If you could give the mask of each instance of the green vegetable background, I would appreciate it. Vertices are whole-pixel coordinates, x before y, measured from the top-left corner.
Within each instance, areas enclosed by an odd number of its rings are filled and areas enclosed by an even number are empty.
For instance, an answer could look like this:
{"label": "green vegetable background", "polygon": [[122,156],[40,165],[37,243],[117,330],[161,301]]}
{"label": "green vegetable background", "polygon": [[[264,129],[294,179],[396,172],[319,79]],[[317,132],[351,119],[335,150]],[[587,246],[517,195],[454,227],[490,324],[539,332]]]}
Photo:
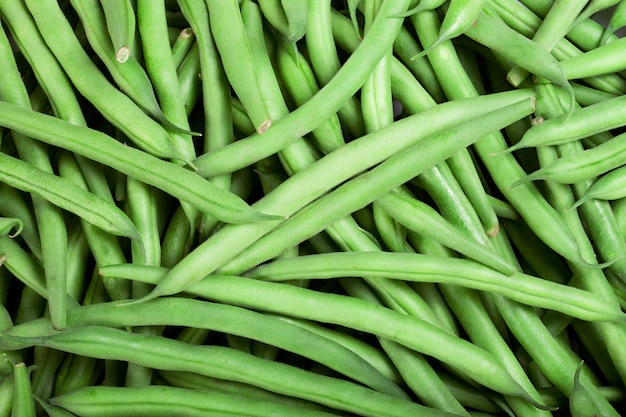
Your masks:
{"label": "green vegetable background", "polygon": [[71,416],[413,417],[482,416],[555,417],[619,417],[626,405],[626,39],[618,36],[626,23],[625,0],[0,0],[0,417]]}

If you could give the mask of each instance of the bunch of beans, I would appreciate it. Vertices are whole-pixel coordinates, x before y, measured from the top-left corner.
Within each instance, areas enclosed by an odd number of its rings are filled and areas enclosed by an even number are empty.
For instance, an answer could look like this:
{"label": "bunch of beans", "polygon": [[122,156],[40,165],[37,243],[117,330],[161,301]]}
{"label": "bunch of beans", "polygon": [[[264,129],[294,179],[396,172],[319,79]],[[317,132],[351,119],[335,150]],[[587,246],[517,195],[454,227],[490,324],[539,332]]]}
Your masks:
{"label": "bunch of beans", "polygon": [[[626,41],[614,33],[626,23],[626,0],[578,0],[13,0],[0,3],[0,416],[231,416],[274,417],[617,416],[626,404],[626,62]],[[608,21],[597,24],[601,11]]]}

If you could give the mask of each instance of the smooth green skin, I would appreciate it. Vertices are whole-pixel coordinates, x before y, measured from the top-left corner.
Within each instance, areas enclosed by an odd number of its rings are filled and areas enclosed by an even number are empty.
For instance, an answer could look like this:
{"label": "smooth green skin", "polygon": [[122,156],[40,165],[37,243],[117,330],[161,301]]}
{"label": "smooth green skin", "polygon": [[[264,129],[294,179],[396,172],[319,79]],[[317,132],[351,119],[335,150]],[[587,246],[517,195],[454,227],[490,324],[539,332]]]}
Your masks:
{"label": "smooth green skin", "polygon": [[[187,287],[188,292],[217,301],[299,318],[344,326],[393,340],[416,351],[432,356],[461,370],[477,382],[498,391],[525,398],[525,394],[519,391],[519,386],[502,372],[501,366],[480,348],[417,318],[382,307],[374,305],[370,302],[351,297],[316,292],[286,284],[271,283],[240,277],[214,275]],[[101,269],[101,275],[138,279],[154,283],[158,282],[166,271],[162,268],[158,268],[135,265],[107,266]],[[266,303],[267,297],[271,297],[273,303]],[[464,358],[472,358],[471,364]]]}
{"label": "smooth green skin", "polygon": [[286,39],[289,42],[296,48],[295,43],[304,37],[307,28],[308,10],[309,9],[308,0],[303,1],[301,0],[281,0],[281,4],[285,14],[288,24],[288,31]]}
{"label": "smooth green skin", "polygon": [[[151,117],[175,133],[181,133],[190,134],[189,130],[172,123],[163,112],[155,94],[153,85],[145,70],[134,56],[128,56],[123,63],[116,59],[116,55],[111,40],[106,32],[105,18],[98,4],[98,0],[83,0],[79,1],[73,0],[72,6],[79,16],[84,26],[90,28],[85,32],[90,45],[105,65],[111,76],[120,89],[129,97],[145,112]],[[195,155],[186,155],[187,160],[193,159]],[[186,118],[181,126],[187,125]],[[133,13],[133,25],[134,23],[134,11]]]}
{"label": "smooth green skin", "polygon": [[565,184],[572,184],[587,180],[592,180],[610,171],[623,165],[626,160],[626,134],[621,134],[614,137],[608,141],[595,147],[560,156],[557,160],[529,174],[523,181],[543,180],[547,180]]}
{"label": "smooth green skin", "polygon": [[514,105],[486,114],[480,120],[473,120],[459,124],[452,128],[439,134],[432,136],[389,158],[373,169],[343,184],[330,193],[316,200],[293,215],[273,231],[254,243],[231,262],[218,270],[227,273],[244,271],[257,265],[263,261],[275,257],[281,249],[303,241],[341,218],[362,208],[435,165],[484,136],[532,112],[532,100],[525,100]]}
{"label": "smooth green skin", "polygon": [[28,248],[33,257],[39,260],[42,259],[41,247],[39,235],[34,214],[31,209],[26,203],[22,192],[1,182],[0,185],[0,193],[3,197],[0,201],[0,212],[4,217],[17,218],[25,225],[21,232],[21,237]]}
{"label": "smooth green skin", "polygon": [[[528,1],[514,2],[506,0],[488,0],[487,5],[499,15],[512,29],[531,39],[543,20],[527,7]],[[600,25],[588,24],[590,21],[584,21],[568,32],[568,37],[575,38],[576,46],[566,38],[562,38],[551,52],[558,60],[565,60],[576,56],[587,50],[596,48],[599,37],[598,30],[602,31]],[[585,79],[586,83],[599,90],[616,95],[622,95],[626,90],[626,81],[617,74],[610,74],[602,76]],[[577,45],[584,45],[582,51]]]}
{"label": "smooth green skin", "polygon": [[[607,214],[607,207],[594,207],[594,211],[584,213],[585,218],[579,218],[577,211],[569,211],[565,209],[573,203],[572,190],[566,186],[557,187],[552,186],[552,202],[556,209],[564,213],[563,217],[576,239],[583,255],[588,259],[595,259],[596,251],[601,252],[608,246],[614,248],[623,243],[605,245],[610,234],[601,237],[595,232],[601,230],[597,223],[610,225],[610,218]],[[607,305],[612,305],[617,308],[619,304],[616,295],[608,283],[604,274],[598,269],[590,270],[571,263],[570,267],[574,275],[575,285],[601,296]],[[625,328],[622,323],[597,323],[592,325],[605,342],[605,346],[617,372],[624,376],[624,351],[616,347],[624,344]],[[563,104],[554,88],[548,85],[543,85],[539,87],[537,108],[538,114],[549,119],[563,114]],[[612,415],[616,412],[611,405],[595,389],[590,391],[590,395],[595,396],[603,414]],[[579,151],[581,146],[575,142],[565,145],[560,145],[559,150],[561,154]],[[586,187],[585,183],[574,185],[574,191],[580,192],[581,187]],[[563,368],[568,372],[573,372],[573,364],[571,363]],[[567,394],[571,387],[559,387]],[[540,362],[536,355],[532,355],[539,364]],[[555,369],[548,372],[556,372]],[[557,376],[551,376],[551,380]],[[597,241],[592,244],[592,240]]]}
{"label": "smooth green skin", "polygon": [[392,192],[377,200],[377,204],[381,206],[387,213],[404,226],[416,232],[429,237],[462,254],[487,265],[507,275],[513,274],[517,270],[515,266],[511,265],[490,249],[477,243],[440,216],[434,209],[416,199],[408,197],[398,193]]}
{"label": "smooth green skin", "polygon": [[[499,18],[491,16],[487,13],[480,12],[471,27],[467,29],[466,35],[519,66],[539,77],[544,78],[566,89],[570,96],[570,109],[574,109],[575,97],[572,88],[555,57],[538,44],[513,30],[503,23]],[[512,82],[511,78],[507,78],[508,82]]]}
{"label": "smooth green skin", "polygon": [[[331,0],[309,1],[309,9],[307,15],[307,25],[305,37],[306,47],[312,69],[320,86],[327,85],[341,68],[341,63],[337,54],[337,46],[333,37],[333,22],[336,12],[331,6]],[[363,135],[365,130],[362,112],[360,110],[360,104],[356,96],[351,96],[337,111],[337,115],[341,121],[341,125],[346,127],[353,137],[359,137]],[[350,21],[349,24],[350,33],[357,36]]]}
{"label": "smooth green skin", "polygon": [[622,0],[590,0],[573,23],[571,27],[575,27],[577,25],[582,21],[588,19],[593,15],[598,12],[609,8],[615,5]]}
{"label": "smooth green skin", "polygon": [[511,152],[520,148],[553,145],[561,144],[582,139],[589,136],[626,125],[626,96],[618,96],[587,107],[574,110],[569,116],[563,115],[536,124],[529,129],[518,143],[510,147],[506,152]]}
{"label": "smooth green skin", "polygon": [[574,387],[569,398],[569,408],[573,417],[578,417],[599,416],[601,412],[600,408],[595,404],[593,396],[590,396],[586,388],[580,381],[580,373],[584,363],[581,361],[574,375]]}
{"label": "smooth green skin", "polygon": [[406,12],[393,17],[407,17],[420,12],[428,10],[432,10],[436,9],[444,4],[446,0],[419,0],[417,6],[413,7]]}
{"label": "smooth green skin", "polygon": [[476,20],[480,14],[483,7],[486,2],[485,0],[451,0],[449,4],[438,32],[437,39],[429,45],[421,52],[412,58],[413,60],[426,55],[443,42],[448,41],[465,33],[468,29],[474,25]]}
{"label": "smooth green skin", "polygon": [[9,374],[9,375],[0,381],[0,416],[5,417],[11,417],[14,393],[14,379],[13,374]]}
{"label": "smooth green skin", "polygon": [[169,134],[159,124],[151,119],[129,98],[118,90],[109,82],[82,48],[73,30],[56,1],[33,1],[29,0],[25,2],[45,41],[58,60],[76,88],[83,96],[87,97],[103,116],[127,135],[134,143],[155,155],[167,158],[177,158],[177,153],[173,146]]}
{"label": "smooth green skin", "polygon": [[[532,97],[533,93],[527,90],[518,90],[510,93],[494,96],[486,96],[468,101],[456,101],[444,104],[397,122],[386,128],[350,142],[336,151],[327,155],[305,170],[291,177],[270,193],[257,202],[254,207],[259,210],[280,208],[282,214],[286,216],[291,215],[328,190],[362,171],[425,137],[436,132],[448,123],[456,125],[460,120],[473,118],[489,110]],[[200,245],[172,269],[161,286],[152,296],[179,292],[189,284],[211,273],[245,249],[249,245],[274,228],[276,223],[261,224],[260,222],[246,226],[224,228]],[[420,130],[416,131],[415,126],[421,126]]]}
{"label": "smooth green skin", "polygon": [[625,26],[626,26],[626,6],[622,0],[617,6],[613,12],[609,21],[603,33],[600,43],[603,45],[607,43],[611,36],[616,31]]}
{"label": "smooth green skin", "polygon": [[623,54],[626,47],[626,39],[622,38],[615,41],[566,60],[560,61],[560,65],[568,80],[577,79],[607,74],[615,73],[626,69],[626,65],[619,57]]}
{"label": "smooth green skin", "polygon": [[336,417],[336,414],[322,411],[299,407],[265,399],[255,399],[246,397],[236,393],[228,394],[205,389],[189,389],[166,386],[153,385],[148,387],[136,387],[132,388],[99,386],[89,387],[51,399],[51,403],[82,416],[101,417],[129,416],[158,416],[181,415],[192,417],[213,416],[222,416],[228,414],[243,415],[253,417],[287,416],[300,415],[307,417]]}
{"label": "smooth green skin", "polygon": [[164,371],[162,370],[157,373],[171,386],[191,390],[202,390],[237,396],[255,400],[270,401],[276,403],[299,407],[303,409],[310,409],[323,411],[327,411],[330,409],[321,405],[297,398],[282,395],[247,384],[210,377],[191,372],[173,371]]}
{"label": "smooth green skin", "polygon": [[209,212],[219,219],[231,223],[276,219],[276,216],[266,215],[253,210],[239,197],[212,184],[194,173],[174,164],[156,158],[142,151],[123,145],[105,134],[95,130],[70,124],[64,121],[47,115],[26,110],[2,101],[0,105],[0,124],[52,145],[61,147],[84,156],[151,185],[185,201],[203,211]]}
{"label": "smooth green skin", "polygon": [[32,391],[30,381],[30,372],[24,363],[20,362],[14,366],[14,377],[13,381],[14,385],[14,391],[12,416],[29,417],[36,417],[35,406],[35,402]]}
{"label": "smooth green skin", "polygon": [[136,26],[135,12],[131,0],[99,0],[106,19],[106,28],[110,36],[115,53],[115,57],[118,62],[125,63],[131,54],[130,48],[134,47],[134,41]]}
{"label": "smooth green skin", "polygon": [[[581,263],[586,263],[582,257],[572,237],[560,218],[535,187],[529,186],[510,188],[511,184],[526,175],[515,159],[511,156],[502,155],[507,146],[503,136],[499,132],[483,138],[475,144],[474,148],[489,172],[493,173],[492,177],[498,188],[536,233],[551,247],[566,258]],[[439,47],[429,55],[429,59],[440,77],[447,94],[452,99],[475,97],[478,93],[468,77],[460,62],[456,59],[454,50]],[[438,17],[430,12],[423,12],[411,18],[419,36],[425,39],[430,37],[433,42],[432,27],[436,27]]]}
{"label": "smooth green skin", "polygon": [[[171,48],[172,54],[172,60],[178,71],[180,70],[180,66],[191,49],[195,45],[197,40],[196,35],[192,27],[188,27],[181,30],[179,34]],[[181,9],[182,12],[182,6]]]}
{"label": "smooth green skin", "polygon": [[[602,299],[594,297],[591,293],[521,273],[516,273],[510,276],[498,272],[469,260],[414,254],[387,252],[376,253],[364,252],[340,253],[309,255],[275,261],[258,266],[245,275],[255,278],[272,281],[281,281],[295,279],[324,279],[351,276],[360,276],[383,277],[420,282],[440,282],[460,285],[479,290],[499,293],[519,302],[543,308],[554,309],[570,316],[585,320],[624,320],[625,316],[614,306],[608,305]],[[553,294],[559,294],[558,298]]]}
{"label": "smooth green skin", "polygon": [[190,161],[196,158],[195,150],[189,130],[189,123],[180,85],[172,55],[170,43],[167,33],[168,24],[166,16],[165,3],[139,0],[136,2],[137,14],[137,27],[141,40],[141,44],[145,67],[161,108],[166,119],[171,120],[174,125],[181,127],[186,134],[177,131],[171,132],[170,137],[173,145],[177,152],[184,161]]}
{"label": "smooth green skin", "polygon": [[[164,298],[128,308],[118,308],[119,302],[98,304],[69,310],[68,325],[70,329],[94,325],[111,327],[168,326],[182,326],[214,330],[263,342],[311,359],[376,390],[400,398],[409,398],[400,388],[380,373],[362,358],[347,348],[322,335],[280,318],[237,307],[183,298]],[[49,332],[49,320],[44,318],[36,321],[32,321],[7,332],[15,336],[34,336]],[[206,322],[206,317],[212,317],[210,322]]]}
{"label": "smooth green skin", "polygon": [[[66,261],[67,239],[66,225],[63,212],[55,203],[46,198],[46,194],[37,193],[32,199],[35,216],[37,221],[42,251],[42,258],[49,297],[49,307],[55,328],[63,329],[65,325],[66,293],[66,275],[67,265]],[[40,189],[39,184],[35,184],[40,171],[43,176],[54,178],[52,164],[49,158],[47,148],[42,144],[17,132],[12,132],[13,140],[20,159],[14,158],[4,153],[0,155],[5,161],[1,162],[3,182],[21,190],[26,182]],[[0,70],[4,75],[4,81],[0,89],[0,99],[22,107],[26,109],[32,109],[26,87],[23,82],[8,39],[4,31],[0,29]],[[50,191],[58,195],[59,189]],[[19,164],[20,168],[14,167],[15,163]],[[27,178],[34,173],[35,177]]]}
{"label": "smooth green skin", "polygon": [[621,167],[613,170],[601,176],[590,186],[571,208],[576,208],[580,206],[591,199],[610,200],[616,200],[626,196],[625,188],[626,184],[626,168]]}
{"label": "smooth green skin", "polygon": [[[270,361],[226,347],[207,345],[190,345],[171,339],[133,333],[106,327],[89,326],[77,328],[50,336],[27,338],[12,338],[14,342],[21,340],[15,346],[42,345],[80,355],[131,362],[155,369],[190,371],[210,376],[247,383],[279,393],[313,401],[331,407],[365,416],[379,417],[384,416],[394,417],[406,415],[410,413],[427,416],[448,416],[452,414],[425,407],[412,402],[374,391],[351,382],[321,375],[278,362]],[[127,349],[130,344],[137,349]]]}
{"label": "smooth green skin", "polygon": [[[533,43],[548,52],[552,51],[557,44],[559,40],[564,38],[567,33],[569,28],[590,0],[556,0],[537,29],[532,38]],[[507,79],[511,80],[513,85],[518,86],[529,73],[518,68],[513,68],[507,75]]]}
{"label": "smooth green skin", "polygon": [[[209,176],[226,172],[231,172],[252,164],[283,149],[291,142],[307,134],[324,122],[342,106],[348,97],[353,96],[363,84],[371,71],[392,44],[402,22],[398,19],[390,19],[383,17],[390,13],[400,13],[408,7],[409,0],[384,3],[378,18],[359,47],[342,66],[332,80],[327,84],[309,101],[280,120],[273,123],[272,128],[263,134],[253,136],[237,141],[221,150],[203,155],[194,162],[201,175]],[[229,37],[229,46],[233,40]]]}
{"label": "smooth green skin", "polygon": [[[257,76],[253,53],[246,34],[242,20],[241,11],[237,0],[228,0],[223,2],[207,1],[211,31],[220,56],[225,73],[233,89],[245,108],[258,133],[265,133],[274,122],[264,101],[260,84]],[[202,171],[202,167],[195,165]],[[229,171],[219,172],[224,173]]]}
{"label": "smooth green skin", "polygon": [[[90,249],[90,253],[94,258],[98,266],[122,263],[126,262],[126,257],[121,248],[120,243],[115,235],[110,234],[86,221],[81,219],[82,229]],[[63,158],[59,166],[59,174],[64,178],[73,183],[78,187],[87,190],[86,177],[90,175],[93,163],[86,166],[90,171],[80,170],[77,154],[74,158]],[[103,281],[109,296],[113,299],[126,299],[130,297],[130,281],[112,280],[103,279]],[[108,191],[109,201],[113,201],[109,190]],[[74,260],[67,265],[71,268]],[[83,172],[88,172],[84,177]]]}
{"label": "smooth green skin", "polygon": [[63,178],[41,170],[28,163],[0,152],[0,179],[9,185],[27,192],[33,193],[63,209],[69,211],[102,229],[114,235],[127,237],[140,241],[136,228],[130,220],[119,208],[73,184],[69,181]]}

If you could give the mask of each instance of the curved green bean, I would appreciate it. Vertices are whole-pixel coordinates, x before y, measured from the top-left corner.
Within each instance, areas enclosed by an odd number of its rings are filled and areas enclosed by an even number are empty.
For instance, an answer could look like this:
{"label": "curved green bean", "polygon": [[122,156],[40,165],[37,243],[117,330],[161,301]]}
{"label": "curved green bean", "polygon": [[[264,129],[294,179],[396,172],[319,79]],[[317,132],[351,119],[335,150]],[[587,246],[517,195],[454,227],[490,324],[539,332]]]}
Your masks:
{"label": "curved green bean", "polygon": [[[321,375],[289,365],[259,358],[233,349],[215,345],[190,345],[171,339],[132,333],[112,328],[96,326],[86,326],[50,336],[27,338],[0,336],[3,341],[9,341],[17,346],[41,345],[85,356],[127,361],[157,369],[188,371],[229,380],[244,382],[275,392],[313,401],[336,409],[373,417],[393,417],[404,416],[407,412],[427,416],[446,416],[451,414],[422,406],[412,402],[374,391],[351,382]],[[133,345],[137,349],[126,349],[129,344]]]}
{"label": "curved green bean", "polygon": [[0,235],[5,236],[12,238],[19,236],[23,229],[24,225],[23,221],[19,218],[12,218],[0,217]]}
{"label": "curved green bean", "polygon": [[211,183],[192,172],[172,163],[161,160],[139,150],[123,145],[104,133],[89,128],[73,125],[57,118],[27,110],[4,102],[0,102],[0,124],[22,132],[36,139],[77,153],[104,164],[164,191],[202,210],[212,214],[220,220],[236,223],[263,220],[275,220],[282,217],[264,214],[250,208],[243,200],[231,193]]}
{"label": "curved green bean", "polygon": [[615,41],[566,60],[559,61],[559,64],[568,80],[590,77],[618,72],[626,69],[626,64],[618,58],[624,53],[626,46],[626,38],[621,38]]}
{"label": "curved green bean", "polygon": [[626,25],[626,6],[623,1],[617,5],[612,14],[610,18],[608,23],[604,29],[600,42],[601,46],[602,45],[606,44],[611,36],[618,30]]}
{"label": "curved green bean", "polygon": [[38,169],[23,161],[0,152],[0,180],[16,188],[36,194],[65,210],[71,212],[106,231],[115,235],[127,237],[137,241],[141,239],[134,225],[120,209],[95,195],[88,192],[65,179]]}
{"label": "curved green bean", "polygon": [[573,209],[592,199],[610,200],[614,200],[622,198],[626,196],[626,167],[619,167],[599,177],[576,202],[570,209]]}
{"label": "curved green bean", "polygon": [[18,415],[26,417],[36,417],[35,406],[35,402],[30,381],[30,371],[26,366],[24,362],[19,363],[14,365],[14,380],[13,378],[14,386],[13,409],[12,415]]}
{"label": "curved green bean", "polygon": [[246,274],[253,278],[274,281],[297,279],[337,278],[347,276],[361,276],[382,277],[420,282],[435,282],[450,283],[484,291],[499,293],[519,302],[539,307],[553,309],[578,318],[589,320],[622,320],[626,317],[601,299],[588,292],[517,272],[509,276],[468,260],[415,254],[386,252],[376,253],[360,252],[309,255],[273,261],[272,263],[260,265]]}
{"label": "curved green bean", "polygon": [[284,417],[296,415],[307,417],[337,417],[334,413],[304,408],[265,399],[252,399],[234,393],[228,394],[212,391],[153,385],[153,386],[131,388],[98,386],[84,388],[51,399],[50,403],[81,416],[95,417],[99,416],[106,417],[126,416],[130,414],[136,416],[173,415],[217,417],[227,414],[245,415],[251,417]]}
{"label": "curved green bean", "polygon": [[[200,173],[207,176],[233,171],[249,165],[277,152],[293,141],[307,134],[326,120],[342,106],[347,98],[353,96],[366,80],[370,72],[392,44],[401,25],[401,20],[386,18],[388,14],[399,13],[408,7],[410,0],[385,2],[379,13],[379,17],[370,29],[369,33],[357,49],[344,64],[333,79],[320,90],[314,97],[282,119],[273,123],[272,128],[263,134],[249,137],[238,141],[217,151],[203,155],[194,161]],[[229,37],[228,42],[233,42]]]}

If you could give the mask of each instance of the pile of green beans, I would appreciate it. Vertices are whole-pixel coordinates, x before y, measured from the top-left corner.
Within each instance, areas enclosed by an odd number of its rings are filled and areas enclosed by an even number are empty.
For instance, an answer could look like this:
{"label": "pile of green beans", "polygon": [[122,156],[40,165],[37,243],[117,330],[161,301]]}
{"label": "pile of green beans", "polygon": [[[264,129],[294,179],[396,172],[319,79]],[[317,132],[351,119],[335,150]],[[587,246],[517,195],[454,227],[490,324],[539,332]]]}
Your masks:
{"label": "pile of green beans", "polygon": [[418,416],[618,417],[626,405],[626,66],[626,41],[619,35],[626,22],[624,0],[14,0],[0,4],[0,417],[79,416],[413,417]]}

